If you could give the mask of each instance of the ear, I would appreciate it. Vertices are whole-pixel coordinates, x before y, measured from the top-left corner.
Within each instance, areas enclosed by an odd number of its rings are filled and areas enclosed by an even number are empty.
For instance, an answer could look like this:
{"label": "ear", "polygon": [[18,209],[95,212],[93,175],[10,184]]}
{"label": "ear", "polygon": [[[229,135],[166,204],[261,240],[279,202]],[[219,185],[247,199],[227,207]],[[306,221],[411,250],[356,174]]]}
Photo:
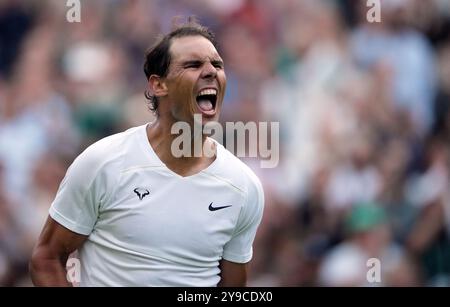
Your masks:
{"label": "ear", "polygon": [[168,94],[168,90],[164,79],[157,75],[151,75],[148,82],[149,87],[152,93],[157,97],[162,97],[167,95]]}

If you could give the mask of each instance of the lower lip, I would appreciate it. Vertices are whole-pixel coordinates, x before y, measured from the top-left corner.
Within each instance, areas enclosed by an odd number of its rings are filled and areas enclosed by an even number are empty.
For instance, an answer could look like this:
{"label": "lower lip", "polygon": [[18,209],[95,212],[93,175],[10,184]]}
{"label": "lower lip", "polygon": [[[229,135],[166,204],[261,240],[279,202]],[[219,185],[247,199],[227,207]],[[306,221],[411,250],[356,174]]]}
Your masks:
{"label": "lower lip", "polygon": [[208,117],[211,117],[215,115],[216,113],[215,109],[214,109],[210,111],[206,111],[200,110],[200,112],[204,115]]}

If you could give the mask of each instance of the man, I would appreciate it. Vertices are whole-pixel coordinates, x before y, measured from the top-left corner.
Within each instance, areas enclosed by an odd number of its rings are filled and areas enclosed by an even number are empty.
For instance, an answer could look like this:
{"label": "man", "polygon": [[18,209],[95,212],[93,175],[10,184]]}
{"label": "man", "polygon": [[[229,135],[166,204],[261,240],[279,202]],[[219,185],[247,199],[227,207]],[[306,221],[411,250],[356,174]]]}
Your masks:
{"label": "man", "polygon": [[153,123],[105,138],[92,145],[77,158],[68,170],[50,210],[50,215],[34,250],[30,266],[31,276],[35,285],[70,285],[66,278],[65,264],[70,254],[78,249],[81,268],[81,286],[246,286],[247,265],[252,256],[252,245],[263,211],[263,191],[259,181],[250,169],[218,143],[202,134],[191,136],[202,141],[203,148],[213,150],[211,155],[201,150],[200,154],[176,158],[172,152],[172,143],[177,136],[171,133],[171,126],[178,122],[187,122],[192,128],[195,115],[200,116],[203,124],[218,120],[226,85],[224,65],[216,49],[213,35],[205,28],[191,21],[162,38],[147,54],[144,68],[150,90],[146,95],[157,118]]}

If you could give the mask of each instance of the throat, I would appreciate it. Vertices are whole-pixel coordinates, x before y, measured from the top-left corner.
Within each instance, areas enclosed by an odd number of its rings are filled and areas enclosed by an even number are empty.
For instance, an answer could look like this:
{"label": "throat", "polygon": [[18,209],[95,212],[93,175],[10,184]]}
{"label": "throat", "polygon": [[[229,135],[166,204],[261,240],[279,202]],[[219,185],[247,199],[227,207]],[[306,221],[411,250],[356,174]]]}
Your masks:
{"label": "throat", "polygon": [[210,158],[204,157],[195,158],[194,156],[190,158],[181,158],[173,160],[171,163],[166,163],[166,167],[171,171],[179,176],[186,177],[198,174],[207,168],[215,161],[215,157]]}
{"label": "throat", "polygon": [[[172,152],[172,145],[179,136],[175,135],[170,135],[173,137],[164,137],[160,134],[155,134],[150,127],[147,127],[147,135],[149,143],[159,160],[172,172],[183,177],[194,175],[202,171],[211,165],[216,158],[216,144],[210,139],[203,135],[200,140],[190,139],[190,142],[180,143],[181,157],[179,152],[176,153]],[[195,153],[194,141],[200,142],[200,151]]]}

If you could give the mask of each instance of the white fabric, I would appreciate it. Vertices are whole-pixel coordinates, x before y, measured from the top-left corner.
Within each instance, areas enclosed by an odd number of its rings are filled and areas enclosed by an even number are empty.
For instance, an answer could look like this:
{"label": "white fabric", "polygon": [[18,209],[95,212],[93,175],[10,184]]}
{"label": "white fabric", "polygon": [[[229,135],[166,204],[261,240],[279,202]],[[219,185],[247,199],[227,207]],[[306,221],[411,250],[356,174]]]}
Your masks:
{"label": "white fabric", "polygon": [[[252,257],[252,245],[256,231],[262,217],[264,199],[262,187],[258,179],[247,166],[218,143],[216,160],[206,169],[192,176],[182,177],[168,169],[156,155],[147,139],[145,124],[106,138],[92,145],[77,158],[68,170],[50,210],[51,217],[69,230],[89,236],[79,251],[81,267],[81,286],[215,286],[220,281],[218,264],[222,258],[237,263],[247,263]],[[209,211],[211,202],[213,207],[230,206],[219,210]],[[136,192],[137,187],[143,196],[141,200]]]}

